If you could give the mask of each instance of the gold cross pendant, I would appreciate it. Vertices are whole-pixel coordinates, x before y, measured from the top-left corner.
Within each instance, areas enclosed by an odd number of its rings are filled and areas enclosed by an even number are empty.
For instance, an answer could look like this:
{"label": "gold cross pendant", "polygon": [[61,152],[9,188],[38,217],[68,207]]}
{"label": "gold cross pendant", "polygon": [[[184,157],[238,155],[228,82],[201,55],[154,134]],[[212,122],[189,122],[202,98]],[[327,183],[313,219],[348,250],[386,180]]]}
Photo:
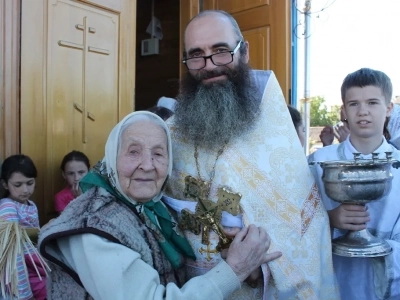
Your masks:
{"label": "gold cross pendant", "polygon": [[199,251],[201,254],[206,253],[206,260],[209,261],[212,259],[211,254],[217,254],[219,251],[216,249],[211,250],[211,243],[208,243],[207,246],[207,248],[205,249],[201,247],[199,250]]}
{"label": "gold cross pendant", "polygon": [[188,210],[182,210],[182,214],[181,225],[182,229],[191,230],[193,233],[198,234],[202,231],[202,244],[207,245],[209,244],[209,229],[212,229],[219,237],[219,243],[217,247],[218,252],[219,250],[229,247],[232,240],[225,235],[221,222],[222,216],[222,209],[236,216],[240,211],[239,202],[242,195],[238,194],[232,193],[225,188],[220,188],[218,191],[218,202],[216,203],[206,198],[210,188],[210,184],[207,182],[188,175],[185,179],[185,189],[184,193],[185,197],[195,199],[197,203],[195,214],[191,214]]}

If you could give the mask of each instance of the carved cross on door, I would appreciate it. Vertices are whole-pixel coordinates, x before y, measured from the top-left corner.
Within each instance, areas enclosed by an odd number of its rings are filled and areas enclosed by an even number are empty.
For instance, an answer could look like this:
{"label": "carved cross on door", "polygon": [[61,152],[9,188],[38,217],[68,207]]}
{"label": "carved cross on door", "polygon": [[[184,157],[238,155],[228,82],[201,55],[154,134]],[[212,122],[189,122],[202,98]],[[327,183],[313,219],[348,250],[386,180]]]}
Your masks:
{"label": "carved cross on door", "polygon": [[[73,105],[75,109],[81,113],[82,113],[82,129],[83,127],[82,136],[82,142],[85,143],[86,143],[86,122],[84,108],[80,105],[74,102]],[[94,121],[95,121],[95,118],[93,114],[88,111],[86,111],[86,117],[91,120]]]}
{"label": "carved cross on door", "polygon": [[87,142],[86,133],[86,122],[88,118],[92,121],[95,121],[95,116],[88,111],[87,104],[87,100],[86,102],[88,91],[86,87],[86,80],[87,58],[88,52],[96,53],[103,55],[109,55],[110,51],[106,49],[99,48],[88,45],[88,33],[92,34],[96,34],[96,28],[88,26],[88,17],[83,17],[83,24],[75,24],[75,29],[83,31],[83,39],[82,44],[72,42],[63,40],[59,40],[58,43],[59,46],[83,51],[82,86],[82,105],[75,102],[73,104],[74,108],[82,114],[82,142],[85,143]]}

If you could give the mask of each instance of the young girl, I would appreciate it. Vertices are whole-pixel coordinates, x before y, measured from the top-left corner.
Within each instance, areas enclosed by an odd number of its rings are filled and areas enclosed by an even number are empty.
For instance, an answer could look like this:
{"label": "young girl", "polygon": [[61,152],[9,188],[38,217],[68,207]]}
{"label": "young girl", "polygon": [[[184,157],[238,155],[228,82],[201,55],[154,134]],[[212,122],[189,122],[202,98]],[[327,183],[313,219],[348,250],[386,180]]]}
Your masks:
{"label": "young girl", "polygon": [[38,211],[35,203],[29,200],[35,189],[35,179],[37,175],[36,167],[30,158],[24,155],[14,155],[7,158],[4,162],[1,168],[1,184],[3,188],[0,203],[0,251],[1,255],[0,266],[0,299],[33,299],[46,299],[45,267],[46,265],[30,241],[26,231],[28,229],[37,229],[36,236],[39,229]]}
{"label": "young girl", "polygon": [[66,180],[67,186],[62,190],[56,194],[55,199],[55,210],[60,214],[70,202],[81,194],[81,191],[79,187],[79,182],[87,173],[90,167],[89,159],[85,154],[79,151],[74,150],[64,156],[61,164],[62,176]]}

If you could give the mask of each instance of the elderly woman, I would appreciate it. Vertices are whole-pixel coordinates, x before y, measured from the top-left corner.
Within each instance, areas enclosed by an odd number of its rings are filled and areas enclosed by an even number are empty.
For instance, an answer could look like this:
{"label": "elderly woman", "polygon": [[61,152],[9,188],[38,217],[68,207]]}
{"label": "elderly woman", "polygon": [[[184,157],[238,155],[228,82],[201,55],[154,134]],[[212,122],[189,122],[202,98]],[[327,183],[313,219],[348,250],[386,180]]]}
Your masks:
{"label": "elderly woman", "polygon": [[241,283],[262,264],[278,257],[279,253],[267,254],[270,242],[266,231],[253,225],[241,230],[236,236],[228,250],[226,259],[205,275],[194,278],[184,284],[181,265],[183,256],[195,257],[188,243],[179,232],[175,222],[161,200],[163,188],[171,171],[172,152],[169,130],[161,118],[149,112],[136,112],[128,115],[111,132],[105,147],[105,157],[102,162],[95,166],[80,183],[84,193],[71,203],[59,217],[44,227],[39,239],[40,252],[52,263],[52,271],[49,277],[48,299],[85,299],[89,296],[95,299],[175,299],[223,299],[239,288]]}

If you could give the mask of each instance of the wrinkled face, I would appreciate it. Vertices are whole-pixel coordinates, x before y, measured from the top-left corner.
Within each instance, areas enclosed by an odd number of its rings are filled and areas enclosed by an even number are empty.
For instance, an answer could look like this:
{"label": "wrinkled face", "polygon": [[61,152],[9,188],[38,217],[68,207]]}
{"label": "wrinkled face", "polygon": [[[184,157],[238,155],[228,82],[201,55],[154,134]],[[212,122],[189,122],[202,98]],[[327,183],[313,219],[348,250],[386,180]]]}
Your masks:
{"label": "wrinkled face", "polygon": [[9,198],[15,201],[25,204],[32,194],[33,194],[35,186],[35,178],[26,178],[23,174],[18,172],[14,172],[9,179],[7,183],[3,182],[3,186],[10,192]]}
{"label": "wrinkled face", "polygon": [[73,160],[73,161],[66,162],[64,171],[62,172],[63,176],[67,183],[69,187],[71,187],[75,185],[87,174],[88,170],[88,169],[85,163],[81,161],[77,161]]}
{"label": "wrinkled face", "polygon": [[373,86],[366,86],[364,87],[353,87],[347,90],[344,101],[344,110],[345,118],[347,119],[349,128],[351,132],[351,138],[361,139],[372,138],[381,139],[383,134],[383,129],[386,117],[390,116],[392,108],[392,103],[386,104],[384,95],[379,87]]}
{"label": "wrinkled face", "polygon": [[[193,20],[188,26],[185,32],[185,50],[187,54],[187,58],[206,56],[222,52],[234,50],[239,41],[229,20],[224,16],[217,14],[211,14]],[[189,70],[190,74],[207,85],[223,80],[227,80],[227,76],[226,73],[238,66],[239,59],[243,59],[247,64],[248,60],[248,54],[241,58],[239,50],[233,55],[233,62],[223,66],[215,66],[210,59],[206,59],[206,66],[200,70]],[[246,48],[248,45],[246,42]]]}
{"label": "wrinkled face", "polygon": [[165,130],[158,125],[148,121],[138,121],[125,129],[121,137],[121,145],[117,159],[117,163],[118,179],[123,192],[131,198],[139,202],[145,202],[150,201],[153,197],[159,193],[168,174],[169,154],[168,156],[167,136]]}

